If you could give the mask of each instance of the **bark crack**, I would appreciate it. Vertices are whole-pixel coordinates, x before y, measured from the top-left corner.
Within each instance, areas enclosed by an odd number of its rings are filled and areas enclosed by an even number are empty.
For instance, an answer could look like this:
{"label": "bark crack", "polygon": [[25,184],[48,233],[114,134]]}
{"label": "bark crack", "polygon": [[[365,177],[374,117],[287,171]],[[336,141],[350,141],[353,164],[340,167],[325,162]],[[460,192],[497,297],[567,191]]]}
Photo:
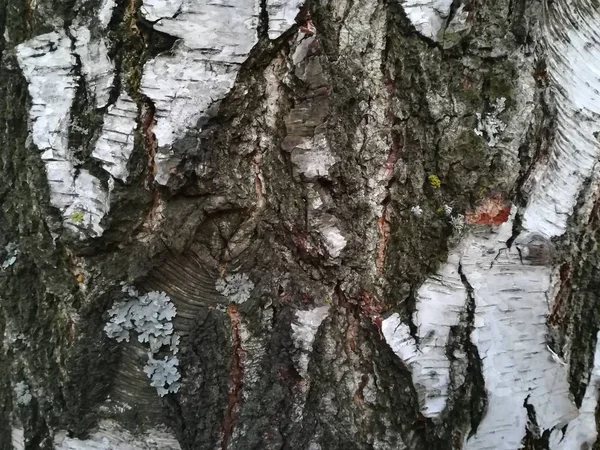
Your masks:
{"label": "bark crack", "polygon": [[458,263],[458,273],[467,293],[466,309],[465,338],[464,346],[467,350],[468,360],[468,372],[471,376],[472,390],[470,400],[470,423],[471,429],[469,433],[469,437],[475,435],[479,425],[485,413],[488,401],[486,392],[481,359],[477,347],[471,342],[471,335],[474,329],[474,322],[476,305],[475,301],[474,290],[467,277],[463,269],[462,263]]}
{"label": "bark crack", "polygon": [[243,360],[240,331],[240,319],[238,310],[236,305],[232,304],[227,309],[227,313],[230,317],[232,330],[232,341],[233,347],[231,367],[229,386],[227,411],[223,423],[223,436],[221,444],[221,449],[226,450],[232,435],[236,417],[240,407],[241,394],[243,383],[243,375],[244,371],[242,359]]}

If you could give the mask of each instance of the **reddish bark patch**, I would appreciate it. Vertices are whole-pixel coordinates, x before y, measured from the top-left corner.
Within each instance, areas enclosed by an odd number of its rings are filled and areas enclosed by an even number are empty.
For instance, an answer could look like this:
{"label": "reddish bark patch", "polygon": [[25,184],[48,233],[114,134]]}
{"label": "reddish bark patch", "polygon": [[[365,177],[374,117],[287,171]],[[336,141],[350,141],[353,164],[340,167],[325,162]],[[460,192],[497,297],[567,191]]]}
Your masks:
{"label": "reddish bark patch", "polygon": [[346,330],[346,337],[347,349],[351,351],[357,355],[356,337],[357,339],[359,326],[358,320],[351,314],[347,314],[348,322],[348,326]]}
{"label": "reddish bark patch", "polygon": [[371,293],[363,289],[361,289],[359,296],[360,305],[362,313],[367,316],[371,318],[378,316],[384,311],[384,305]]}
{"label": "reddish bark patch", "polygon": [[354,403],[361,408],[364,404],[364,389],[368,381],[368,376],[365,374],[363,374],[359,383],[357,390],[354,395],[353,398]]}
{"label": "reddish bark patch", "polygon": [[155,122],[155,107],[151,102],[147,101],[142,107],[141,122],[142,132],[144,147],[148,156],[148,165],[149,173],[147,181],[147,187],[152,186],[156,172],[155,158],[157,146],[157,141],[153,130]]}
{"label": "reddish bark patch", "polygon": [[382,319],[381,315],[385,308],[384,304],[373,294],[368,291],[361,289],[359,296],[359,303],[361,314],[369,318],[374,325],[378,328],[380,336],[383,340],[382,328]]}
{"label": "reddish bark patch", "polygon": [[559,269],[560,285],[551,311],[548,317],[548,323],[552,325],[559,325],[563,322],[565,313],[563,307],[564,299],[567,297],[570,286],[571,268],[570,264],[564,262]]}
{"label": "reddish bark patch", "polygon": [[277,371],[277,380],[287,385],[290,385],[295,388],[301,388],[306,384],[306,380],[303,379],[298,372],[295,367],[291,366],[281,366]]}
{"label": "reddish bark patch", "polygon": [[384,340],[384,336],[382,330],[382,326],[383,318],[380,316],[378,316],[371,319],[374,325],[378,328],[379,334],[381,339]]}
{"label": "reddish bark patch", "polygon": [[231,321],[233,350],[231,369],[229,382],[228,403],[227,411],[223,423],[223,437],[221,445],[222,450],[226,450],[233,431],[234,424],[239,408],[243,383],[243,362],[244,356],[241,344],[240,329],[240,320],[238,310],[236,305],[232,304],[226,309]]}
{"label": "reddish bark patch", "polygon": [[312,295],[306,292],[302,292],[300,296],[300,303],[303,305],[310,305],[314,304],[314,299]]}
{"label": "reddish bark patch", "polygon": [[298,15],[297,20],[299,27],[299,31],[307,35],[312,35],[316,34],[316,28],[311,18],[310,11],[308,7],[302,7]]}
{"label": "reddish bark patch", "polygon": [[463,441],[463,435],[461,431],[459,430],[454,430],[452,433],[452,449],[455,450],[460,450],[462,449]]}
{"label": "reddish bark patch", "polygon": [[481,200],[477,203],[474,211],[468,211],[466,214],[465,221],[472,224],[491,225],[499,225],[507,221],[510,215],[511,205],[500,194],[496,194]]}
{"label": "reddish bark patch", "polygon": [[154,187],[154,181],[157,169],[155,162],[156,151],[158,144],[153,129],[155,122],[155,106],[150,102],[143,103],[141,118],[141,128],[143,139],[143,145],[148,157],[148,175],[144,186],[152,192],[152,206],[146,217],[144,224],[144,228],[147,232],[151,231],[156,220],[159,216],[160,198],[159,192]]}
{"label": "reddish bark patch", "polygon": [[322,251],[316,246],[309,241],[309,237],[303,232],[299,230],[289,227],[289,230],[291,233],[292,240],[295,246],[301,254],[301,255],[313,257],[322,257],[323,255]]}
{"label": "reddish bark patch", "polygon": [[395,90],[395,84],[393,79],[387,78],[386,78],[383,83],[386,88],[386,90],[388,93],[389,94],[393,94]]}
{"label": "reddish bark patch", "polygon": [[[382,275],[385,262],[385,258],[390,235],[389,214],[387,205],[388,199],[386,199],[383,208],[381,217],[377,220],[377,224],[379,232],[379,240],[377,246],[376,266],[378,275]],[[387,158],[382,167],[379,175],[381,180],[389,183],[393,176],[395,166],[400,156],[404,143],[403,135],[396,131],[392,131],[391,136],[392,144]],[[389,194],[389,184],[388,186],[388,196]]]}
{"label": "reddish bark patch", "polygon": [[402,134],[395,130],[391,131],[391,139],[392,143],[391,145],[390,152],[382,168],[381,174],[381,178],[385,180],[391,180],[395,166],[399,158],[404,145],[404,139]]}

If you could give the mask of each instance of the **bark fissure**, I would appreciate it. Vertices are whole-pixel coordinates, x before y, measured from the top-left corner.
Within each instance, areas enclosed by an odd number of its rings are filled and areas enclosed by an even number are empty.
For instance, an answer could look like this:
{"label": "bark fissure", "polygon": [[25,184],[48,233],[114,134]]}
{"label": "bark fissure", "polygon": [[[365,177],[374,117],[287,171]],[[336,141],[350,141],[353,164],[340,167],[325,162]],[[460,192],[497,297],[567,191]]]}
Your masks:
{"label": "bark fissure", "polygon": [[468,357],[467,378],[466,383],[469,394],[470,418],[470,429],[468,435],[469,437],[474,436],[477,432],[478,427],[485,413],[488,404],[480,355],[478,350],[471,340],[471,335],[474,329],[475,309],[476,308],[473,288],[463,270],[462,264],[459,262],[458,270],[462,282],[467,293],[465,328],[463,333],[464,345]]}
{"label": "bark fissure", "polygon": [[223,436],[221,446],[222,450],[226,450],[232,435],[237,413],[240,407],[240,402],[243,385],[242,381],[244,370],[242,359],[243,350],[241,346],[240,333],[240,320],[238,311],[236,305],[231,305],[226,309],[231,321],[232,346],[231,374],[230,374],[228,399],[227,410],[223,424]]}

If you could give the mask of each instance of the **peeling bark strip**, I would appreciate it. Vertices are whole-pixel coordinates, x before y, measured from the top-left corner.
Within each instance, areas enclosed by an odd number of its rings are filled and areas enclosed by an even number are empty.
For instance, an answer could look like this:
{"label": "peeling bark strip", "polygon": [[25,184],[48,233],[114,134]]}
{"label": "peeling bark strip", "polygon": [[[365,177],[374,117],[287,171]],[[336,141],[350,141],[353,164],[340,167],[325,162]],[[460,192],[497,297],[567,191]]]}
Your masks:
{"label": "peeling bark strip", "polygon": [[417,292],[417,307],[413,320],[417,328],[417,335],[413,338],[407,325],[399,323],[398,314],[394,315],[383,321],[383,335],[394,351],[410,368],[419,397],[422,414],[426,417],[438,417],[445,408],[450,380],[450,362],[448,358],[447,349],[451,327],[458,325],[460,316],[466,306],[467,292],[461,280],[458,268],[460,262],[461,250],[460,248],[449,257],[449,262],[438,272],[437,277],[426,281]]}
{"label": "peeling bark strip", "polygon": [[115,104],[109,107],[108,111],[105,117],[101,135],[98,140],[91,156],[103,162],[103,168],[116,179],[126,182],[129,174],[127,167],[128,162],[134,147],[134,132],[137,126],[138,108],[128,94],[124,92],[120,96]]}
{"label": "peeling bark strip", "polygon": [[74,39],[75,43],[74,53],[78,56],[81,62],[81,68],[89,90],[93,97],[97,108],[102,108],[108,105],[111,90],[113,86],[115,73],[113,64],[108,57],[108,51],[105,40],[102,38],[92,39],[90,30],[86,27],[71,27],[70,32]]}
{"label": "peeling bark strip", "polygon": [[568,369],[554,359],[548,349],[546,319],[548,315],[547,293],[551,290],[550,280],[553,268],[543,265],[539,265],[536,260],[522,260],[516,248],[507,249],[505,245],[512,233],[512,220],[499,227],[498,232],[475,242],[471,250],[462,259],[464,274],[473,288],[475,303],[474,329],[471,338],[482,358],[483,373],[488,395],[488,409],[475,435],[467,441],[465,449],[485,449],[495,444],[496,448],[518,448],[525,435],[527,422],[527,411],[523,406],[526,401],[535,412],[537,423],[541,430],[550,430],[562,427],[577,416],[577,411],[569,393]]}

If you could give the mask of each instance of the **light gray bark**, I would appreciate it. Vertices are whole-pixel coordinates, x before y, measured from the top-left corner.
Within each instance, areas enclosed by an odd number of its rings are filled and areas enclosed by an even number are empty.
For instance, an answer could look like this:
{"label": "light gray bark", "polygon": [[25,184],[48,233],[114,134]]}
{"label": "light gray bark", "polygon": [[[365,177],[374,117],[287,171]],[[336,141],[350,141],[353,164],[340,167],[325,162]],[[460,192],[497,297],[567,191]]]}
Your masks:
{"label": "light gray bark", "polygon": [[[600,354],[594,359],[600,322],[597,179],[600,90],[597,50],[600,8],[593,0],[465,0],[421,2],[410,0],[222,0],[122,0],[4,1],[0,4],[0,245],[0,332],[0,449],[382,449],[580,449],[595,445]],[[160,336],[181,336],[177,351],[167,343],[155,352],[132,331],[128,341],[109,337],[126,336],[117,318],[129,314],[118,303],[154,291],[166,293],[178,312],[174,318],[148,315],[144,327],[163,327]],[[161,397],[143,370],[163,358],[178,358],[179,387]]]}

